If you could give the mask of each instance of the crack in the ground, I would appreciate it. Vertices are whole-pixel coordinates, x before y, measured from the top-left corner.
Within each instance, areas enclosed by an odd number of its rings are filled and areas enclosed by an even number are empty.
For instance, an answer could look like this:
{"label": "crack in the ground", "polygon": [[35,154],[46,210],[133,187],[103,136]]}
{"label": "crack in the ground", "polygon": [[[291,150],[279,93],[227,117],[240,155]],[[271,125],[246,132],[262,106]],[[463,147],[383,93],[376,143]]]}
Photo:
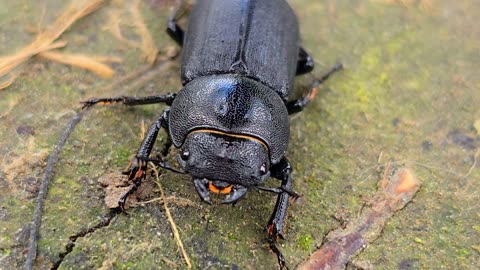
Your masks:
{"label": "crack in the ground", "polygon": [[113,218],[117,216],[122,211],[118,208],[114,208],[116,209],[111,209],[109,213],[108,213],[104,216],[102,221],[92,227],[83,230],[76,234],[69,237],[69,243],[65,246],[65,251],[59,254],[58,259],[53,265],[51,269],[52,270],[57,270],[63,261],[66,256],[73,251],[73,249],[77,240],[78,239],[86,236],[94,232],[98,229],[108,226]]}

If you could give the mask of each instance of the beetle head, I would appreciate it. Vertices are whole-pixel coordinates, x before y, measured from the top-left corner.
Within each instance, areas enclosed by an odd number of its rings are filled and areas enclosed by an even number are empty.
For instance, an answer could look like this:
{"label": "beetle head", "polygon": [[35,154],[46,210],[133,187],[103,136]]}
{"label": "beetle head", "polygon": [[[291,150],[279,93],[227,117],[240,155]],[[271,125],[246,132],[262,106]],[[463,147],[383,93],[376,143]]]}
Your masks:
{"label": "beetle head", "polygon": [[228,195],[222,203],[234,203],[246,194],[249,187],[260,185],[271,175],[269,171],[270,165],[269,154],[267,146],[261,141],[253,137],[244,135],[230,134],[214,130],[203,129],[190,132],[185,141],[179,154],[178,161],[193,178],[195,187],[201,198],[201,199],[210,204],[209,192]]}

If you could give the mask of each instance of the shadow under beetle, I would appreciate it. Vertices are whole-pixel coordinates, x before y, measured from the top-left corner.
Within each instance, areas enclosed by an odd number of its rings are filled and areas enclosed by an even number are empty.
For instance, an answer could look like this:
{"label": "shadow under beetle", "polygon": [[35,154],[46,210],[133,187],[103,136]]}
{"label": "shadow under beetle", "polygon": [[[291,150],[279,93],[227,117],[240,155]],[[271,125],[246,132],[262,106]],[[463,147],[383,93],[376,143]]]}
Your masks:
{"label": "shadow under beetle", "polygon": [[[165,110],[149,129],[136,154],[125,173],[134,184],[119,200],[119,207],[123,209],[127,197],[137,189],[146,175],[148,160],[163,168],[180,173],[187,173],[192,176],[194,187],[203,201],[211,205],[209,192],[226,194],[224,204],[234,204],[252,188],[278,193],[276,205],[266,227],[270,247],[277,256],[280,268],[287,268],[284,257],[275,244],[276,240],[282,237],[290,197],[299,198],[292,190],[292,168],[285,155],[289,139],[289,114],[299,112],[313,99],[318,85],[342,67],[339,63],[320,79],[314,82],[300,99],[288,101],[295,75],[311,72],[315,66],[313,60],[301,46],[297,18],[285,0],[200,0],[192,9],[186,32],[177,23],[178,11],[168,20],[167,33],[182,47],[181,78],[183,87],[177,95],[173,93],[144,97],[122,97],[91,99],[83,103],[85,108],[100,103],[122,103],[126,105],[164,103],[172,107]],[[173,146],[181,149],[177,160],[184,170],[177,170],[162,160],[149,158],[160,128],[166,129]],[[271,188],[262,186],[269,176],[281,180],[280,188]]]}

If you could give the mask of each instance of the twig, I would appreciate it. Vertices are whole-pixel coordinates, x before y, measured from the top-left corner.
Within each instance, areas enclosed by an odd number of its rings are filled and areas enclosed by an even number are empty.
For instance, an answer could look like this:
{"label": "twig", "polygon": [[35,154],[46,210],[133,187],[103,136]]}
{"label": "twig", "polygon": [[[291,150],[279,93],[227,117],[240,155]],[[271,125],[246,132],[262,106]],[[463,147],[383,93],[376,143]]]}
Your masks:
{"label": "twig", "polygon": [[35,207],[33,218],[30,230],[30,236],[28,248],[28,252],[27,259],[25,263],[25,269],[29,270],[33,268],[33,262],[36,256],[36,243],[41,223],[41,218],[42,210],[46,196],[49,184],[54,167],[58,160],[59,154],[65,144],[66,140],[73,131],[75,127],[80,121],[83,117],[86,110],[82,110],[76,114],[72,120],[68,123],[67,127],[64,131],[59,139],[54,146],[53,150],[49,157],[45,171],[43,178],[42,176],[39,192],[37,196],[37,201]]}
{"label": "twig", "polygon": [[390,169],[390,164],[386,167],[384,177],[378,182],[378,190],[373,199],[370,207],[365,207],[359,217],[348,224],[344,229],[340,228],[330,232],[327,236],[328,241],[307,260],[302,263],[297,269],[303,270],[318,269],[344,269],[350,258],[362,251],[368,244],[373,242],[381,233],[388,219],[397,211],[402,209],[413,197],[420,188],[420,184],[409,169]]}
{"label": "twig", "polygon": [[159,180],[159,174],[154,165],[150,162],[149,164],[152,169],[154,172],[156,177],[156,181],[155,181],[160,191],[163,201],[166,214],[171,226],[172,232],[173,230],[174,237],[181,251],[183,257],[187,265],[188,270],[189,269],[193,268],[190,261],[188,255],[185,250],[175,223],[172,217],[166,201],[162,186]]}

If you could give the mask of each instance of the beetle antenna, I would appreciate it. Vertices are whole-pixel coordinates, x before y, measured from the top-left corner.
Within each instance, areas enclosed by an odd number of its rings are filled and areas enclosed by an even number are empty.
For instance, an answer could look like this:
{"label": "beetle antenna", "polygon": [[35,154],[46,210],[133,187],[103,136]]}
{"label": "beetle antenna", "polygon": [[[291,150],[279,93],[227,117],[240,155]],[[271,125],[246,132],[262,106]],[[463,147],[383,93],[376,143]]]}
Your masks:
{"label": "beetle antenna", "polygon": [[176,173],[183,174],[187,174],[187,172],[171,167],[168,163],[163,161],[164,160],[158,159],[154,159],[150,158],[146,160],[153,163],[153,164],[158,166],[164,169],[169,170]]}
{"label": "beetle antenna", "polygon": [[280,194],[284,192],[286,193],[293,198],[294,202],[295,201],[301,197],[301,195],[292,190],[287,188],[283,186],[278,188],[265,187],[261,186],[256,186],[257,189],[260,190],[271,192],[276,194]]}

